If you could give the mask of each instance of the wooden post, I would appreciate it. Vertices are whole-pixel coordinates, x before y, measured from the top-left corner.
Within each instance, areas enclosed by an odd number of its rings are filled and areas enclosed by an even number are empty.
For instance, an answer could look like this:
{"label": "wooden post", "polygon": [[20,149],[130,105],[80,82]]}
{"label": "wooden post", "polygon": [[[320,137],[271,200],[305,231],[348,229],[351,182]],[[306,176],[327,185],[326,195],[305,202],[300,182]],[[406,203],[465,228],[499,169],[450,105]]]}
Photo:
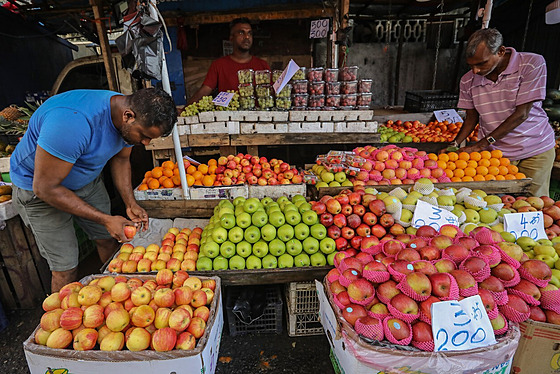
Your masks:
{"label": "wooden post", "polygon": [[116,82],[115,71],[110,48],[107,35],[107,31],[103,19],[104,14],[102,9],[100,6],[100,0],[90,0],[90,4],[92,8],[94,14],[95,22],[99,39],[99,42],[102,53],[105,68],[108,82],[109,89],[113,91],[118,91],[117,83]]}

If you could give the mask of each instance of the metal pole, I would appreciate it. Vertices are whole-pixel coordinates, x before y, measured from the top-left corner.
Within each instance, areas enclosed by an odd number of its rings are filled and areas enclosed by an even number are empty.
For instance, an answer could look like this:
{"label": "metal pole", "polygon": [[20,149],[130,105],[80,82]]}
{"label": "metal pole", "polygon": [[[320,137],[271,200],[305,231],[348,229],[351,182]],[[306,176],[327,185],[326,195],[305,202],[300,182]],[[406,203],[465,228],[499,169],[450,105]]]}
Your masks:
{"label": "metal pole", "polygon": [[[185,171],[181,146],[176,122],[173,127],[172,134],[173,141],[174,145],[175,154],[179,171],[182,189],[184,198],[188,198],[188,188]],[[170,95],[172,94],[170,84],[165,55],[163,52],[162,57],[162,82],[163,90]],[[158,19],[158,13],[156,10],[155,0],[150,0],[150,8],[149,6],[150,16],[154,19]]]}
{"label": "metal pole", "polygon": [[493,0],[487,0],[486,5],[484,9],[484,15],[482,23],[482,29],[484,29],[488,28],[491,17],[492,8],[493,4]]}

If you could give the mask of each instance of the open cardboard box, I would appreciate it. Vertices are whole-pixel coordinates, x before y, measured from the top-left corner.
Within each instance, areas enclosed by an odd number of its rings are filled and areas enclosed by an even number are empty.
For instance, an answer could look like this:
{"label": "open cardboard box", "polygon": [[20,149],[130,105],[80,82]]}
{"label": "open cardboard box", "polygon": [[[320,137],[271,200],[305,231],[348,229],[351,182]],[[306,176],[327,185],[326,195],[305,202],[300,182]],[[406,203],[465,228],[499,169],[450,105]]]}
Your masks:
{"label": "open cardboard box", "polygon": [[531,374],[535,373],[544,374],[560,373],[560,325],[559,325],[528,320],[520,323],[521,337],[518,349],[515,355],[513,363],[513,371],[517,374]]}
{"label": "open cardboard box", "polygon": [[[158,352],[150,350],[138,352],[123,351],[107,352],[97,350],[85,351],[75,351],[71,349],[54,349],[39,345],[34,342],[34,335],[39,326],[23,344],[25,354],[30,372],[34,374],[44,374],[60,368],[61,372],[76,374],[109,373],[157,374],[166,373],[201,373],[210,374],[215,373],[223,325],[223,314],[220,277],[200,277],[200,279],[214,279],[216,283],[216,289],[214,298],[210,306],[210,315],[205,333],[198,341],[195,349],[190,351],[176,350],[165,352]],[[123,275],[128,278],[138,278],[142,280],[155,279],[155,274],[149,275]],[[107,274],[87,276],[81,280],[82,284],[87,284],[92,280],[106,275]]]}
{"label": "open cardboard box", "polygon": [[520,333],[517,324],[511,324],[508,332],[503,338],[497,339],[498,343],[492,346],[460,352],[424,352],[412,347],[403,347],[387,344],[383,346],[374,346],[366,343],[358,336],[352,326],[345,321],[341,315],[337,306],[333,303],[331,294],[327,287],[325,278],[324,284],[316,280],[316,284],[320,305],[320,318],[334,355],[334,359],[342,373],[351,374],[399,373],[446,374],[508,374],[511,369],[511,364],[519,341]]}

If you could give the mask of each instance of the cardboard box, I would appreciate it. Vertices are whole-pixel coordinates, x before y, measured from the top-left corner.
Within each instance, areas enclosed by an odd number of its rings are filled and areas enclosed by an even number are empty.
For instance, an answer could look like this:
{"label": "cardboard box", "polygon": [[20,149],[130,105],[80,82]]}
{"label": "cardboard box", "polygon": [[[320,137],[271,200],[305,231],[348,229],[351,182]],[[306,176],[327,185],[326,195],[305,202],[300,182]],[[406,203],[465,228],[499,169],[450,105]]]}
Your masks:
{"label": "cardboard box", "polygon": [[482,374],[508,374],[511,369],[511,365],[520,335],[517,325],[512,325],[505,337],[499,339],[497,344],[489,347],[459,352],[426,352],[400,348],[394,348],[389,343],[382,346],[373,346],[362,341],[351,326],[342,317],[335,306],[337,312],[333,309],[330,298],[325,291],[325,286],[317,280],[316,284],[320,305],[320,312],[321,322],[334,355],[333,361],[337,363],[340,373],[351,374],[401,373],[438,374],[442,373],[451,374],[477,373]]}
{"label": "cardboard box", "polygon": [[[112,352],[90,351],[81,352],[68,349],[52,349],[35,344],[33,340],[34,332],[24,343],[24,351],[31,374],[44,374],[50,372],[76,374],[109,373],[157,374],[164,373],[199,373],[210,374],[215,373],[224,320],[223,313],[221,292],[217,292],[211,306],[211,313],[205,334],[199,340],[195,349],[191,351],[174,350],[169,352],[144,351],[138,352],[122,351]],[[220,289],[219,277],[217,281],[216,291]],[[148,277],[136,275],[134,277]]]}
{"label": "cardboard box", "polygon": [[520,323],[521,337],[518,349],[515,355],[513,363],[513,371],[517,374],[530,374],[537,373],[541,374],[556,373],[560,373],[560,326],[551,324],[529,320],[524,322]]}
{"label": "cardboard box", "polygon": [[282,196],[285,196],[291,199],[293,196],[298,195],[306,196],[306,184],[303,183],[299,184],[291,184],[269,185],[249,185],[248,190],[248,196],[251,198],[256,198],[261,199],[265,197],[269,197],[273,199],[276,199]]}
{"label": "cardboard box", "polygon": [[[182,188],[181,187],[177,188],[166,188],[151,190],[151,189],[139,191],[137,187],[133,192],[136,200],[184,200]],[[189,190],[187,190],[187,200],[189,197]]]}
{"label": "cardboard box", "polygon": [[189,188],[190,199],[233,199],[239,196],[248,197],[248,186],[244,184],[244,185],[225,186],[209,187],[202,187],[198,186]]}

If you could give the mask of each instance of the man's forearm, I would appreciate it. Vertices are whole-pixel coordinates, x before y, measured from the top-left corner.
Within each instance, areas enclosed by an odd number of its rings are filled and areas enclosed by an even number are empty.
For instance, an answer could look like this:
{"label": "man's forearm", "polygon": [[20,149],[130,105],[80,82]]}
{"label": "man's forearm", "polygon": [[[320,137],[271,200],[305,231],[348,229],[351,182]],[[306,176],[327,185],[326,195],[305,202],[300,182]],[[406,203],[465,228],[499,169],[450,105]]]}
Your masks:
{"label": "man's forearm", "polygon": [[204,85],[202,85],[196,93],[187,101],[187,105],[189,105],[200,100],[203,96],[207,96],[211,94],[213,89],[211,87]]}
{"label": "man's forearm", "polygon": [[463,142],[472,132],[475,128],[479,118],[478,113],[474,110],[467,110],[467,115],[459,132],[455,138],[455,141],[459,144]]}

